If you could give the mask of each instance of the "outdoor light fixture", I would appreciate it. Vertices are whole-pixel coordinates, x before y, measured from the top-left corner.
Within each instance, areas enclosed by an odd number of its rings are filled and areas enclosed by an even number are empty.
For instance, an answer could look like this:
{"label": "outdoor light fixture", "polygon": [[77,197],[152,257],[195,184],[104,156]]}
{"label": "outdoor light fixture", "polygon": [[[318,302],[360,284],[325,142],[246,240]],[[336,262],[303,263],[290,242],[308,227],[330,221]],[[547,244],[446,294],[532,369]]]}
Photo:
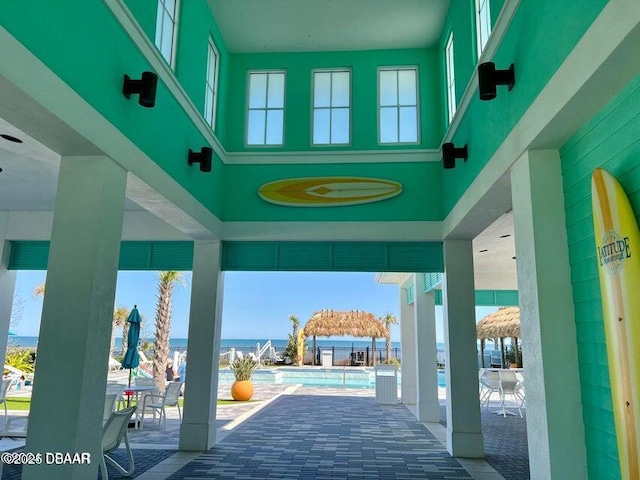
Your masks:
{"label": "outdoor light fixture", "polygon": [[208,147],[203,147],[200,152],[195,152],[190,149],[189,148],[188,163],[190,166],[196,163],[200,163],[200,171],[205,172],[211,172],[212,168],[212,148]]}
{"label": "outdoor light fixture", "polygon": [[15,143],[22,143],[24,142],[20,139],[11,135],[7,134],[0,134],[0,137],[8,141]]}
{"label": "outdoor light fixture", "polygon": [[445,169],[451,169],[455,167],[455,159],[458,158],[464,159],[466,161],[468,158],[468,152],[467,145],[460,148],[456,148],[453,143],[444,143],[442,147],[443,165]]}
{"label": "outdoor light fixture", "polygon": [[496,98],[497,92],[497,85],[507,85],[509,92],[515,84],[515,79],[514,66],[512,63],[509,68],[505,70],[496,70],[494,62],[487,62],[479,65],[478,68],[479,96],[481,100],[491,100]]}
{"label": "outdoor light fixture", "polygon": [[155,105],[157,82],[158,78],[156,74],[152,72],[143,72],[140,80],[133,80],[128,75],[124,74],[123,94],[128,100],[132,94],[138,94],[139,98],[138,103],[144,107],[151,108]]}

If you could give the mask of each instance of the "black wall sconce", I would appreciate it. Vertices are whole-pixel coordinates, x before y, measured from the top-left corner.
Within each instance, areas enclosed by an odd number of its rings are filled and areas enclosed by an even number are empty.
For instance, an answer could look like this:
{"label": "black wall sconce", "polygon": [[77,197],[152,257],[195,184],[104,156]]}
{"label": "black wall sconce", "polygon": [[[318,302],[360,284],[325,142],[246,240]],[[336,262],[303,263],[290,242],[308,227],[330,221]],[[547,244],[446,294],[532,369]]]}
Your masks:
{"label": "black wall sconce", "polygon": [[124,74],[123,94],[128,100],[132,94],[138,94],[139,98],[138,102],[142,107],[152,108],[155,104],[157,84],[158,76],[152,72],[143,72],[140,80],[133,80],[128,75]]}
{"label": "black wall sconce", "polygon": [[468,158],[468,152],[467,145],[460,148],[456,148],[453,143],[445,143],[442,145],[443,165],[445,169],[455,168],[455,159],[458,158],[464,159],[465,162]]}
{"label": "black wall sconce", "polygon": [[514,66],[512,63],[509,68],[505,70],[496,70],[494,62],[488,62],[478,65],[479,96],[481,100],[491,100],[497,97],[497,85],[507,85],[509,92],[515,84],[515,79]]}
{"label": "black wall sconce", "polygon": [[200,152],[195,152],[189,149],[188,159],[188,163],[190,166],[196,163],[200,163],[200,171],[205,172],[211,172],[212,168],[212,148],[208,147],[203,147]]}

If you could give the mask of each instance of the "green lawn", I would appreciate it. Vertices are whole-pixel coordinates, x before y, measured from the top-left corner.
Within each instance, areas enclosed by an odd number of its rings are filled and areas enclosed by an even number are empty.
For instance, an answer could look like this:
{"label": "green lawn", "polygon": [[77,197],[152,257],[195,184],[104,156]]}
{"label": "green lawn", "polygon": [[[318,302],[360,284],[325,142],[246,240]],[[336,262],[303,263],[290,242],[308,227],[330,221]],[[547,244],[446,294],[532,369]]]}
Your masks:
{"label": "green lawn", "polygon": [[[12,410],[30,410],[30,403],[31,399],[28,397],[7,397],[7,409]],[[238,404],[243,402],[238,402],[234,400],[224,399],[220,399],[217,401],[217,405],[225,405]],[[183,398],[179,399],[179,403],[182,408],[183,405]],[[248,402],[254,402],[257,400],[251,400]]]}
{"label": "green lawn", "polygon": [[8,397],[6,400],[7,405],[7,409],[12,410],[30,410],[30,397],[13,397],[15,398]]}

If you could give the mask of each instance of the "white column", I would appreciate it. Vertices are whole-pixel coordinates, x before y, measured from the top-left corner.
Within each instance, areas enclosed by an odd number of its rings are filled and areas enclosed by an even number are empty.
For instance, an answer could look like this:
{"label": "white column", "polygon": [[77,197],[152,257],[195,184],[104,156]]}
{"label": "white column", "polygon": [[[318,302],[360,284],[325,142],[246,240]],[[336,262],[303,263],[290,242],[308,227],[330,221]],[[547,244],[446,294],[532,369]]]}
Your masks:
{"label": "white column", "polygon": [[101,450],[102,420],[104,406],[110,342],[122,228],[126,181],[126,171],[108,157],[65,157],[61,161],[51,237],[46,287],[39,336],[38,354],[25,452],[90,452],[92,464],[56,466],[44,464],[24,467],[23,479],[83,479],[96,477]]}
{"label": "white column", "polygon": [[425,278],[423,273],[414,274],[414,305],[416,329],[415,336],[417,343],[416,361],[417,369],[417,417],[419,421],[439,423],[440,419],[438,396],[437,371],[437,351],[435,321],[435,299],[433,293],[425,293]]}
{"label": "white column", "polygon": [[511,173],[521,327],[526,382],[528,443],[531,478],[587,478],[581,396],[578,366],[577,342],[569,261],[560,160],[557,151],[528,151],[515,163]]}
{"label": "white column", "polygon": [[216,442],[216,414],[223,291],[223,274],[220,270],[220,241],[195,241],[194,246],[194,256],[188,341],[184,412],[180,433],[179,450],[203,451],[210,449]]}
{"label": "white column", "polygon": [[402,403],[406,405],[415,405],[417,400],[417,381],[416,350],[416,338],[415,315],[413,305],[407,303],[407,288],[411,287],[413,279],[411,278],[399,287],[400,297],[400,321],[402,361],[401,366],[401,391]]}
{"label": "white column", "polygon": [[0,357],[3,361],[6,357],[7,339],[10,327],[16,280],[16,271],[7,269],[9,263],[11,244],[5,240],[6,236],[6,228],[8,217],[8,212],[1,212],[0,215]]}
{"label": "white column", "polygon": [[471,240],[446,240],[443,247],[444,251],[445,272],[443,280],[443,301],[447,402],[447,449],[451,455],[458,457],[480,458],[484,456],[479,399],[475,310],[474,274]]}

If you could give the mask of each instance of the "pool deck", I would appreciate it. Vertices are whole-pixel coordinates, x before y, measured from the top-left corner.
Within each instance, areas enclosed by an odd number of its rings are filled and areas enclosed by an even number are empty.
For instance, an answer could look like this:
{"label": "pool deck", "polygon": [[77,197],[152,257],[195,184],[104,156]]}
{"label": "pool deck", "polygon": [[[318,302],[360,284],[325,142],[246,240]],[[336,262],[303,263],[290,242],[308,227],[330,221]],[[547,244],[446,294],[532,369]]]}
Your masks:
{"label": "pool deck", "polygon": [[[444,417],[444,389],[440,389],[442,420],[441,424],[421,424],[405,405],[377,405],[374,389],[349,389],[276,384],[255,385],[254,401],[235,405],[220,405],[217,410],[217,444],[209,452],[178,452],[179,426],[176,409],[168,409],[167,431],[156,425],[148,425],[142,430],[129,430],[129,436],[136,460],[136,471],[132,477],[146,480],[236,478],[256,479],[271,478],[358,478],[520,480],[529,478],[525,420],[518,417],[502,417],[491,413],[497,406],[497,398],[493,399],[489,410],[483,409],[482,419],[485,442],[486,460],[453,459],[443,446],[445,436]],[[23,440],[2,439],[0,443],[0,451],[23,446]],[[16,467],[6,465],[3,479],[20,478]],[[219,399],[229,399],[230,384],[220,384]],[[18,422],[25,417],[26,412],[10,412],[12,422]]]}

